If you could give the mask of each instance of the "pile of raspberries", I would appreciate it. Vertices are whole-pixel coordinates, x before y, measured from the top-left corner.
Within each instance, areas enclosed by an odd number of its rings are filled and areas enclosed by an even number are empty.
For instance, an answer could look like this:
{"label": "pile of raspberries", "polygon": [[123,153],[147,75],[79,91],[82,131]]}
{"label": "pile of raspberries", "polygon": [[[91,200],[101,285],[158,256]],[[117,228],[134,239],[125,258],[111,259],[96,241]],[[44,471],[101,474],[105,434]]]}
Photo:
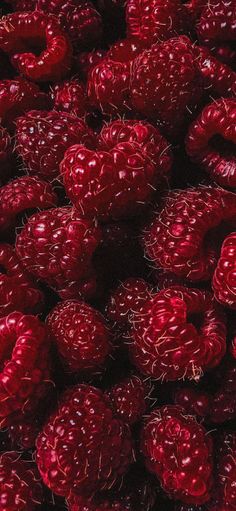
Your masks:
{"label": "pile of raspberries", "polygon": [[236,0],[3,0],[0,7],[0,511],[236,511]]}

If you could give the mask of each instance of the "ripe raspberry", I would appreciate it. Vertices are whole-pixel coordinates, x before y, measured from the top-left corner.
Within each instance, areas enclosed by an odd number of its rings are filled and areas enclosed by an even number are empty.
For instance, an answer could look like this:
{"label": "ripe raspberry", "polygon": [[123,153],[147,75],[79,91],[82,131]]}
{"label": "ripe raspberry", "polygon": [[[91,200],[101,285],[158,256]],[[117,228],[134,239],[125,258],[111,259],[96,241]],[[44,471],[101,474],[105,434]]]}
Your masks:
{"label": "ripe raspberry", "polygon": [[190,126],[186,140],[186,150],[190,157],[204,168],[217,183],[223,186],[236,188],[236,158],[235,154],[236,142],[236,99],[220,99],[205,107],[199,116]]}
{"label": "ripe raspberry", "polygon": [[235,41],[236,37],[236,6],[234,0],[212,0],[210,5],[206,2],[205,6],[204,6],[198,23],[197,24],[197,30],[198,36],[201,40],[206,41]]}
{"label": "ripe raspberry", "polygon": [[99,64],[101,60],[103,60],[106,54],[106,50],[96,49],[89,52],[83,52],[78,54],[77,61],[78,65],[80,74],[81,74],[84,80],[87,80],[88,75],[92,68]]}
{"label": "ripe raspberry", "polygon": [[95,137],[93,133],[82,119],[78,119],[71,115],[65,112],[57,112],[53,110],[48,112],[44,111],[31,111],[16,120],[16,138],[17,150],[22,159],[26,168],[30,173],[51,181],[59,176],[59,165],[62,160],[66,150],[71,146],[77,143],[84,144],[90,148],[93,148],[95,144]]}
{"label": "ripe raspberry", "polygon": [[179,499],[184,502],[192,504],[201,504],[209,500],[212,483],[212,443],[210,437],[202,426],[198,424],[193,416],[185,416],[183,411],[179,406],[169,405],[155,410],[147,420],[142,433],[142,449],[146,459],[147,468],[157,476],[166,492],[173,498]]}
{"label": "ripe raspberry", "polygon": [[34,449],[35,445],[36,439],[40,431],[40,425],[38,421],[34,418],[26,419],[11,425],[8,430],[9,437],[14,448],[24,450]]}
{"label": "ripe raspberry", "polygon": [[83,117],[86,113],[87,109],[87,99],[85,95],[85,89],[83,84],[76,78],[60,83],[54,86],[51,90],[51,96],[54,105],[54,109],[58,111],[63,111],[75,116],[79,117]]}
{"label": "ripe raspberry", "polygon": [[67,195],[78,210],[82,216],[89,218],[97,218],[104,221],[115,220],[124,217],[133,216],[143,209],[146,204],[151,198],[156,181],[156,176],[157,172],[153,163],[141,150],[136,144],[129,142],[117,144],[111,151],[92,151],[80,145],[74,145],[67,150],[60,166],[60,171],[63,176],[63,180]]}
{"label": "ripe raspberry", "polygon": [[48,96],[40,91],[37,85],[26,81],[26,80],[20,77],[14,80],[4,80],[0,81],[0,114],[1,124],[2,124],[10,129],[15,129],[14,121],[18,116],[22,115],[27,111],[34,108],[47,108],[48,104]]}
{"label": "ripe raspberry", "polygon": [[150,46],[154,43],[170,39],[178,34],[188,33],[190,23],[190,19],[186,7],[178,0],[152,0],[152,2],[145,0],[128,0],[126,7],[126,17],[128,36],[134,37],[143,41]]}
{"label": "ripe raspberry", "polygon": [[11,4],[11,5],[14,10],[15,11],[19,11],[23,12],[32,11],[36,8],[37,0],[7,0],[7,3]]}
{"label": "ripe raspberry", "polygon": [[[202,372],[218,365],[226,352],[226,330],[225,319],[221,311],[217,309],[209,293],[196,289],[188,289],[180,286],[164,289],[152,297],[142,308],[141,313],[133,317],[133,327],[130,334],[132,342],[130,349],[130,354],[135,365],[143,374],[167,381],[184,378],[197,379],[201,376]],[[201,326],[195,326],[192,314],[199,319]]]}
{"label": "ripe raspberry", "polygon": [[69,282],[62,282],[57,290],[59,295],[62,300],[78,299],[87,300],[94,298],[97,293],[98,282],[97,281],[97,274],[95,270],[92,265],[89,265],[83,277],[78,280],[76,280]]}
{"label": "ripe raspberry", "polygon": [[26,461],[19,457],[19,452],[11,451],[11,452],[0,453],[0,477],[1,481],[0,496],[1,511],[33,511],[42,503],[43,497],[43,493],[39,475],[37,470],[32,461],[33,460]]}
{"label": "ripe raspberry", "polygon": [[149,284],[142,279],[130,278],[120,284],[116,290],[111,295],[106,310],[107,315],[110,321],[112,321],[118,329],[126,330],[131,322],[134,315],[139,313],[142,307],[151,296],[151,289]]}
{"label": "ripe raspberry", "polygon": [[42,82],[61,80],[70,70],[71,62],[71,50],[69,41],[66,35],[61,29],[55,17],[51,17],[39,11],[36,10],[32,12],[17,12],[2,18],[0,25],[0,48],[10,55],[12,63],[17,70],[27,78],[31,80]]}
{"label": "ripe raspberry", "polygon": [[186,120],[187,111],[192,111],[199,103],[202,93],[202,87],[200,74],[197,65],[192,44],[188,38],[184,36],[182,37],[174,38],[162,43],[154,45],[149,49],[146,50],[134,60],[132,68],[130,89],[133,108],[148,118],[161,123],[166,130],[171,134],[176,133]]}
{"label": "ripe raspberry", "polygon": [[49,315],[47,322],[48,326],[61,358],[66,367],[69,372],[81,372],[90,373],[95,371],[102,367],[111,351],[110,334],[102,315],[92,307],[81,301],[66,301],[56,305]]}
{"label": "ripe raspberry", "polygon": [[[236,233],[233,233],[227,237],[224,242],[221,249],[221,254],[219,259],[217,265],[213,278],[213,288],[214,294],[217,300],[223,304],[233,308],[234,310],[236,307]],[[236,165],[236,159],[235,162]]]}
{"label": "ripe raspberry", "polygon": [[215,56],[217,56],[215,57],[224,63],[229,65],[230,67],[235,68],[236,56],[236,50],[228,44],[219,44],[210,49]]}
{"label": "ripe raspberry", "polygon": [[37,459],[38,467],[44,482],[56,494],[68,497],[73,493],[83,496],[98,490],[110,489],[117,479],[123,475],[133,460],[131,435],[128,425],[114,417],[108,401],[99,389],[84,385],[79,385],[66,392],[57,410],[51,417],[37,439]]}
{"label": "ripe raspberry", "polygon": [[203,82],[204,88],[208,94],[213,93],[218,97],[225,96],[234,96],[236,93],[236,74],[230,66],[222,62],[211,53],[207,48],[201,47],[195,47],[196,60],[196,64],[198,67]]}
{"label": "ripe raspberry", "polygon": [[207,187],[197,187],[177,192],[171,192],[167,198],[163,209],[159,215],[155,217],[153,221],[146,231],[144,239],[146,254],[156,266],[193,281],[209,279],[212,275],[218,258],[218,248],[215,243],[212,229],[217,228],[215,237],[218,243],[221,235],[220,224],[229,221],[236,216],[236,196],[232,193],[219,188]]}
{"label": "ripe raspberry", "polygon": [[137,375],[132,375],[122,380],[111,388],[107,393],[107,394],[111,401],[114,412],[117,416],[119,418],[131,426],[142,419],[143,416],[147,409],[147,401],[151,391],[150,385]]}
{"label": "ripe raspberry", "polygon": [[131,37],[117,41],[111,46],[106,54],[106,57],[113,61],[127,63],[133,61],[145,48],[145,44],[137,39]]}
{"label": "ripe raspberry", "polygon": [[92,2],[79,0],[37,0],[37,8],[46,13],[52,13],[57,17],[61,25],[65,30],[73,44],[74,45],[80,48],[93,48],[100,40],[102,36],[102,20],[100,15],[94,6]]}
{"label": "ripe raspberry", "polygon": [[14,225],[18,214],[22,213],[27,210],[34,208],[46,209],[51,207],[57,203],[57,197],[50,183],[28,176],[23,176],[18,178],[17,178],[0,188],[0,230],[3,230]]}
{"label": "ripe raspberry", "polygon": [[62,207],[40,212],[30,217],[27,223],[17,237],[16,242],[16,250],[26,269],[33,275],[57,290],[59,294],[72,289],[77,289],[82,281],[86,280],[87,276],[91,274],[91,260],[94,252],[100,241],[100,229],[87,220],[81,220],[76,211],[69,207]]}
{"label": "ripe raspberry", "polygon": [[201,418],[207,417],[210,413],[211,401],[211,395],[206,392],[200,391],[196,389],[185,387],[176,390],[174,394],[174,400],[175,404],[181,407],[185,410],[187,414],[196,415]]}
{"label": "ripe raspberry", "polygon": [[0,244],[0,317],[5,316],[11,312],[18,311],[26,313],[38,313],[42,308],[44,300],[42,292],[38,289],[24,268],[17,256],[14,249],[10,245],[4,244]]}
{"label": "ripe raspberry", "polygon": [[11,138],[9,134],[6,129],[1,126],[0,127],[0,183],[3,182],[7,181],[12,171],[12,149]]}
{"label": "ripe raspberry", "polygon": [[12,423],[14,414],[28,406],[28,401],[33,398],[36,404],[37,387],[44,386],[50,376],[49,365],[49,351],[50,345],[45,326],[34,316],[25,316],[20,312],[12,312],[7,316],[0,319],[0,338],[1,342],[0,365],[0,428]]}
{"label": "ripe raspberry", "polygon": [[236,506],[236,494],[235,490],[236,474],[236,433],[224,433],[220,439],[218,439],[217,448],[218,446],[217,453],[218,462],[217,465],[217,482],[216,487],[218,491],[219,499],[225,507],[225,509],[234,510]]}

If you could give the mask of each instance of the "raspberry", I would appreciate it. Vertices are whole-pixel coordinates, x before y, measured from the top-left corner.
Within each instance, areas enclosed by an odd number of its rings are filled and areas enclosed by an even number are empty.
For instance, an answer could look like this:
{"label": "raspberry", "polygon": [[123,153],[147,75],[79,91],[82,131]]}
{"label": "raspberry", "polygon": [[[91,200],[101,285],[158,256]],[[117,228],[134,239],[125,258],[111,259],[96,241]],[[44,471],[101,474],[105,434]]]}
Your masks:
{"label": "raspberry", "polygon": [[147,400],[149,396],[151,390],[147,382],[146,383],[143,379],[136,375],[132,375],[122,380],[111,388],[107,393],[107,394],[111,401],[114,412],[117,416],[119,418],[131,426],[132,425],[141,420],[143,416],[147,409]]}
{"label": "raspberry", "polygon": [[142,436],[142,449],[146,459],[147,468],[157,476],[161,483],[164,490],[173,498],[177,498],[184,502],[192,504],[201,504],[209,500],[212,483],[212,444],[211,439],[203,427],[197,423],[193,416],[185,416],[183,411],[179,406],[169,405],[164,407],[155,409],[148,419],[143,429]]}
{"label": "raspberry", "polygon": [[83,117],[86,113],[87,109],[87,100],[85,94],[85,89],[83,84],[79,80],[75,78],[58,84],[53,87],[51,91],[51,95],[54,105],[54,109],[59,111],[63,111],[75,116],[79,117]]}
{"label": "raspberry", "polygon": [[37,0],[7,0],[7,3],[11,4],[11,5],[15,12],[16,11],[21,11],[23,12],[32,11],[36,8]]}
{"label": "raspberry", "polygon": [[149,284],[142,279],[129,278],[118,286],[118,288],[112,293],[106,308],[106,312],[109,319],[111,321],[115,324],[116,327],[126,330],[130,322],[135,314],[139,313],[142,307],[151,296],[151,290]]}
{"label": "raspberry", "polygon": [[0,188],[0,229],[4,229],[14,226],[15,221],[18,214],[30,209],[42,208],[42,209],[51,207],[57,203],[57,197],[52,188],[51,184],[33,177],[27,176],[24,176],[17,178]]}
{"label": "raspberry", "polygon": [[[1,317],[17,310],[18,311],[26,313],[38,313],[42,308],[44,300],[42,292],[37,288],[19,260],[14,249],[10,245],[4,244],[0,244],[0,316]],[[4,272],[1,273],[1,268]]]}
{"label": "raspberry", "polygon": [[[209,293],[195,289],[188,289],[180,286],[162,290],[145,303],[140,313],[133,317],[133,327],[130,334],[132,342],[130,349],[132,359],[137,368],[145,375],[168,381],[184,378],[197,379],[201,376],[202,372],[218,365],[225,353],[226,347],[226,330],[225,319],[221,311],[217,309]],[[194,316],[201,321],[200,326],[194,324]]]}
{"label": "raspberry", "polygon": [[49,369],[49,341],[45,327],[36,317],[30,315],[26,316],[19,312],[13,312],[6,316],[0,319],[0,332],[1,342],[0,365],[0,427],[11,424],[13,419],[14,414],[24,409],[30,399],[36,401],[37,387],[42,387],[42,390],[49,379],[50,374]]}
{"label": "raspberry", "polygon": [[102,60],[103,60],[106,54],[106,50],[96,49],[89,52],[85,52],[79,53],[77,61],[79,68],[80,73],[85,80],[87,80],[88,75],[92,68],[96,66]]}
{"label": "raspberry", "polygon": [[135,143],[127,142],[118,144],[109,151],[92,151],[80,145],[75,145],[68,149],[60,166],[60,171],[63,176],[63,180],[67,195],[78,210],[82,216],[93,218],[96,217],[102,221],[116,220],[123,217],[133,216],[143,209],[146,204],[151,198],[156,180],[156,170],[154,165],[151,160],[147,157]]}
{"label": "raspberry", "polygon": [[235,41],[236,37],[236,8],[234,0],[212,0],[210,6],[206,1],[206,5],[203,8],[199,21],[197,25],[197,32],[200,39],[206,41],[231,41],[229,40]]}
{"label": "raspberry", "polygon": [[73,493],[80,495],[92,495],[94,491],[110,489],[117,479],[125,473],[133,459],[131,437],[129,427],[124,423],[114,417],[108,401],[100,390],[90,386],[79,385],[66,392],[58,408],[48,421],[37,439],[37,463],[44,482],[56,494],[68,497]]}
{"label": "raspberry", "polygon": [[72,286],[75,291],[82,281],[86,280],[87,276],[91,274],[91,260],[94,252],[100,241],[100,229],[87,220],[81,220],[77,213],[71,207],[62,207],[40,212],[30,217],[28,221],[16,239],[16,250],[26,269],[33,275],[57,290],[59,294],[68,291]]}
{"label": "raspberry", "polygon": [[27,111],[34,108],[46,108],[48,105],[48,96],[40,91],[37,85],[26,81],[26,80],[20,77],[14,80],[4,80],[0,81],[0,115],[1,123],[11,129],[15,128],[14,122],[17,117],[24,114]]}
{"label": "raspberry", "polygon": [[70,69],[71,63],[71,50],[69,41],[65,33],[61,30],[55,17],[50,17],[42,12],[36,10],[32,12],[17,12],[9,15],[2,19],[0,26],[0,48],[11,56],[11,62],[17,70],[27,78],[32,80],[41,82],[50,81],[57,81],[64,77]]}
{"label": "raspberry", "polygon": [[106,54],[106,57],[113,61],[127,63],[132,61],[145,49],[145,44],[137,39],[131,37],[117,41],[111,46]]}
{"label": "raspberry", "polygon": [[236,50],[235,50],[229,45],[225,44],[221,44],[216,46],[214,46],[211,50],[216,57],[217,58],[224,63],[227,64],[233,68],[234,66],[236,55]]}
{"label": "raspberry", "polygon": [[218,96],[225,96],[223,97],[236,95],[236,74],[229,65],[221,62],[206,48],[202,47],[195,47],[196,61],[203,83],[204,87],[208,94],[212,92]]}
{"label": "raspberry", "polygon": [[211,397],[208,393],[190,388],[184,387],[177,390],[174,394],[174,400],[176,405],[180,406],[189,414],[196,415],[199,417],[206,417],[209,413],[210,408],[211,404]]}
{"label": "raspberry", "polygon": [[38,8],[45,12],[54,14],[58,18],[61,25],[65,30],[74,45],[84,48],[93,48],[96,43],[101,39],[102,33],[102,20],[100,15],[94,6],[92,2],[79,0],[38,0],[37,5]]}
{"label": "raspberry", "polygon": [[12,149],[11,138],[7,130],[1,126],[0,127],[0,183],[1,181],[5,182],[8,178],[11,173],[12,169]]}
{"label": "raspberry", "polygon": [[223,304],[236,309],[236,233],[233,233],[227,237],[224,242],[221,249],[221,254],[219,259],[217,265],[213,278],[213,288],[214,294],[217,300]]}
{"label": "raspberry", "polygon": [[[205,107],[199,116],[190,126],[186,140],[186,150],[190,157],[204,168],[217,183],[223,186],[236,188],[236,158],[234,152],[236,145],[236,100],[230,99],[220,99]],[[231,147],[224,146],[227,142],[233,146]],[[216,139],[214,144],[214,136]]]}
{"label": "raspberry", "polygon": [[61,358],[69,372],[93,372],[102,367],[111,351],[110,334],[103,317],[100,313],[85,303],[80,301],[65,301],[57,305],[50,313],[47,322]]}
{"label": "raspberry", "polygon": [[77,143],[84,144],[90,148],[94,146],[95,142],[95,138],[93,133],[82,119],[79,119],[65,112],[60,112],[52,111],[48,112],[44,111],[30,111],[24,116],[17,119],[16,130],[17,150],[23,160],[23,162],[29,172],[45,179],[52,180],[58,176],[59,172],[59,165],[63,158],[66,149]]}
{"label": "raspberry", "polygon": [[0,495],[1,511],[34,511],[43,500],[43,493],[39,475],[37,470],[32,461],[32,460],[27,461],[21,458],[20,457],[18,452],[12,451],[10,452],[0,453],[0,472],[1,484]]}
{"label": "raspberry", "polygon": [[200,73],[196,61],[192,44],[188,38],[184,36],[182,37],[174,38],[162,43],[153,45],[151,48],[146,50],[134,60],[132,68],[130,91],[133,108],[148,118],[159,122],[170,134],[177,133],[186,120],[186,115],[187,111],[192,111],[199,103],[202,93],[202,87]]}
{"label": "raspberry", "polygon": [[40,431],[40,426],[38,421],[33,420],[31,419],[25,419],[20,422],[11,425],[8,430],[8,433],[10,437],[12,445],[16,448],[21,448],[19,449],[26,450],[33,449],[35,446],[36,439]]}
{"label": "raspberry", "polygon": [[221,223],[229,221],[236,216],[236,196],[232,193],[219,188],[198,187],[176,192],[171,192],[167,197],[160,215],[156,216],[151,224],[147,229],[144,239],[146,254],[155,265],[182,277],[187,278],[193,281],[209,279],[212,275],[217,262],[218,252],[214,242],[213,230],[211,235],[210,230],[217,227],[219,234],[216,233],[218,243],[220,233]]}
{"label": "raspberry", "polygon": [[218,460],[217,467],[217,473],[218,479],[216,488],[217,488],[219,496],[219,500],[223,503],[226,509],[233,510],[236,506],[236,494],[235,490],[236,472],[236,463],[235,459],[236,455],[236,437],[235,433],[225,433],[222,437],[218,443],[218,449],[217,456]]}
{"label": "raspberry", "polygon": [[152,0],[151,2],[148,0],[128,0],[126,7],[126,17],[128,36],[131,36],[143,41],[150,46],[154,43],[170,39],[178,34],[187,33],[190,25],[190,21],[187,10],[179,0]]}

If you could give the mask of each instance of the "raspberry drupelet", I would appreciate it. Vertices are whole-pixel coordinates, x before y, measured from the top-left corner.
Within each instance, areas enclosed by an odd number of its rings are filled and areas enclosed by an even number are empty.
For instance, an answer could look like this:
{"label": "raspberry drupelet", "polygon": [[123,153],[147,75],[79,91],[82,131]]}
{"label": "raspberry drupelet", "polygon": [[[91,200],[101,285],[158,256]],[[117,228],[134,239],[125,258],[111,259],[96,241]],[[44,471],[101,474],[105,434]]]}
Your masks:
{"label": "raspberry drupelet", "polygon": [[234,309],[236,308],[236,234],[235,232],[227,236],[221,248],[221,253],[214,273],[213,280],[213,288],[214,294],[217,300],[224,305],[228,306]]}
{"label": "raspberry drupelet", "polygon": [[107,394],[111,401],[114,412],[117,416],[119,418],[131,426],[142,419],[143,416],[147,410],[148,406],[148,401],[151,391],[151,387],[147,381],[135,374],[125,378],[111,388],[107,393]]}
{"label": "raspberry drupelet", "polygon": [[55,85],[51,90],[51,96],[54,105],[54,109],[58,111],[63,111],[75,116],[80,117],[84,117],[87,111],[87,100],[85,92],[85,87],[81,81],[76,78],[74,78]]}
{"label": "raspberry drupelet", "polygon": [[210,5],[206,1],[201,13],[200,18],[196,26],[199,39],[205,42],[213,41],[216,42],[235,41],[236,37],[236,8],[234,0],[212,0]]}
{"label": "raspberry drupelet", "polygon": [[6,182],[13,171],[13,159],[12,157],[13,147],[10,135],[6,129],[0,125],[0,184]]}
{"label": "raspberry drupelet", "polygon": [[214,55],[208,48],[196,46],[194,50],[196,58],[196,64],[199,70],[205,92],[208,96],[210,94],[217,97],[232,97],[236,95],[236,72],[226,63],[222,62],[217,58]]}

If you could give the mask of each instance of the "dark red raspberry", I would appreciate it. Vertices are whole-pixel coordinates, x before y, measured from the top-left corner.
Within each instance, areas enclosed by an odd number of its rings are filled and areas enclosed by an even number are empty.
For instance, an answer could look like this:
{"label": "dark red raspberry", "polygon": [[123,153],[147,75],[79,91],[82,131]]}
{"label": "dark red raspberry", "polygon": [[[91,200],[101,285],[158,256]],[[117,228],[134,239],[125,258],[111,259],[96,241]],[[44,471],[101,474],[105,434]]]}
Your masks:
{"label": "dark red raspberry", "polygon": [[134,60],[132,68],[130,89],[133,108],[148,118],[159,122],[171,134],[176,133],[186,120],[187,111],[191,112],[199,103],[202,93],[202,87],[200,73],[198,69],[194,52],[194,48],[188,38],[184,36],[182,37],[174,38],[162,43],[153,45],[151,48],[146,50]]}
{"label": "dark red raspberry", "polygon": [[147,381],[136,375],[132,375],[129,377],[125,378],[111,388],[107,393],[107,394],[111,401],[114,412],[117,416],[119,418],[131,426],[132,425],[141,420],[147,409],[147,404],[151,389]]}
{"label": "dark red raspberry", "polygon": [[0,454],[0,478],[1,482],[0,493],[0,497],[1,511],[34,511],[43,502],[43,492],[39,474],[32,460],[25,460],[20,457],[19,452],[13,451],[9,451]]}
{"label": "dark red raspberry", "polygon": [[17,178],[0,188],[0,230],[2,230],[14,226],[17,215],[31,209],[38,209],[36,208],[45,209],[56,205],[57,201],[57,197],[53,190],[51,184],[36,178],[28,176],[23,176],[18,178]]}
{"label": "dark red raspberry", "polygon": [[89,148],[93,148],[95,144],[95,136],[84,121],[64,112],[48,111],[30,111],[24,116],[17,119],[16,126],[16,138],[17,150],[22,159],[26,168],[30,173],[51,181],[59,176],[59,165],[63,158],[66,150],[71,146],[79,143],[83,144]]}
{"label": "dark red raspberry", "polygon": [[13,424],[9,427],[8,432],[11,442],[14,448],[18,449],[27,450],[35,448],[36,439],[40,431],[40,425],[38,421],[31,417],[30,419],[25,419],[19,422],[17,420],[16,424]]}
{"label": "dark red raspberry", "polygon": [[106,57],[113,61],[127,63],[133,61],[145,48],[145,44],[137,39],[131,37],[116,41],[109,49],[107,53],[106,52]]}
{"label": "dark red raspberry", "polygon": [[2,18],[0,25],[0,48],[10,55],[12,63],[18,71],[26,77],[34,81],[44,82],[45,81],[57,81],[64,77],[70,69],[71,63],[71,50],[70,43],[65,33],[61,29],[55,16],[51,17],[39,11],[36,10],[31,12],[17,12]]}
{"label": "dark red raspberry", "polygon": [[223,304],[233,308],[234,310],[236,307],[236,233],[232,233],[225,239],[221,249],[221,254],[219,259],[217,265],[213,278],[213,288],[214,294],[217,300]]}
{"label": "dark red raspberry", "polygon": [[15,12],[16,11],[21,11],[23,12],[32,11],[36,8],[37,0],[7,0],[7,3],[11,4],[11,5]]}
{"label": "dark red raspberry", "polygon": [[230,66],[222,62],[211,53],[208,48],[200,47],[195,47],[196,60],[196,64],[198,67],[203,82],[204,88],[207,93],[214,93],[218,97],[225,96],[234,96],[236,93],[236,74]]}
{"label": "dark red raspberry", "polygon": [[[59,294],[63,294],[72,289],[77,292],[80,286],[91,274],[91,261],[93,254],[99,243],[101,234],[100,229],[91,222],[86,220],[82,220],[76,212],[71,207],[61,207],[37,213],[30,217],[28,221],[19,234],[16,241],[16,250],[26,269],[36,277],[45,282],[51,287],[56,289]],[[77,298],[76,293],[72,298]]]}
{"label": "dark red raspberry", "polygon": [[210,6],[207,1],[201,12],[201,15],[198,23],[197,24],[197,32],[200,39],[204,41],[235,41],[236,37],[236,6],[234,0],[212,0]]}
{"label": "dark red raspberry", "polygon": [[217,228],[219,232],[216,236],[218,244],[220,236],[220,224],[235,218],[236,212],[236,196],[232,193],[219,188],[209,187],[197,187],[175,192],[171,192],[167,198],[161,213],[156,216],[146,231],[144,242],[147,255],[157,268],[160,267],[175,274],[193,281],[209,279],[212,275],[218,259],[218,248],[215,243],[214,236],[210,236],[212,229]]}
{"label": "dark red raspberry", "polygon": [[12,147],[11,138],[7,130],[1,126],[0,127],[0,183],[3,182],[7,181],[7,180],[12,172],[13,161],[12,160],[12,152],[13,148]]}
{"label": "dark red raspberry", "polygon": [[47,321],[48,326],[63,363],[69,372],[90,373],[99,370],[104,364],[111,351],[110,334],[103,317],[99,312],[84,302],[78,301],[66,301],[56,305],[49,315]]}
{"label": "dark red raspberry", "polygon": [[78,63],[80,73],[85,80],[87,80],[88,74],[91,70],[94,67],[98,64],[99,64],[101,60],[103,60],[106,54],[106,50],[96,49],[89,52],[85,52],[79,53],[78,57],[77,58],[77,65]]}
{"label": "dark red raspberry", "polygon": [[[164,289],[152,297],[142,308],[141,312],[133,317],[133,327],[130,335],[132,342],[130,349],[132,359],[137,368],[145,375],[164,380],[175,380],[183,378],[199,379],[203,372],[219,364],[226,351],[226,328],[225,319],[222,313],[216,306],[211,297],[207,292],[196,289],[188,289],[180,286]],[[194,324],[194,316],[200,320],[200,326]]]}
{"label": "dark red raspberry", "polygon": [[218,184],[232,188],[236,188],[236,158],[235,154],[236,144],[236,99],[221,99],[206,106],[196,120],[190,126],[186,140],[186,150],[190,157],[202,166]]}
{"label": "dark red raspberry", "polygon": [[126,330],[129,326],[130,322],[135,314],[139,313],[142,307],[151,296],[151,289],[149,284],[142,279],[130,278],[120,284],[116,290],[111,295],[106,310],[107,315],[110,321],[119,329]]}
{"label": "dark red raspberry", "polygon": [[219,60],[235,69],[236,55],[236,50],[228,44],[223,44],[223,43],[216,46],[214,46],[211,50],[212,52]]}
{"label": "dark red raspberry", "polygon": [[222,502],[225,510],[233,511],[236,507],[236,493],[235,489],[236,481],[236,435],[233,431],[232,433],[224,433],[221,438],[218,439],[217,446],[217,474],[216,489],[220,503]]}
{"label": "dark red raspberry", "polygon": [[29,399],[34,400],[35,407],[37,404],[37,387],[44,387],[50,377],[49,362],[49,352],[50,344],[44,324],[39,321],[37,317],[29,315],[24,315],[20,312],[12,312],[7,316],[0,319],[0,338],[1,342],[0,363],[0,427],[14,423],[14,415],[22,411],[29,406]]}
{"label": "dark red raspberry", "polygon": [[26,313],[38,313],[42,308],[44,300],[42,292],[38,289],[26,271],[23,265],[18,258],[13,247],[6,244],[0,244],[0,317],[5,316],[11,312],[18,311]]}
{"label": "dark red raspberry", "polygon": [[37,439],[37,464],[44,482],[49,488],[57,494],[68,497],[74,493],[80,495],[92,495],[94,491],[109,489],[126,471],[133,460],[132,443],[130,432],[128,425],[117,419],[113,415],[109,402],[100,390],[90,386],[78,385],[65,393],[58,408],[48,421]]}
{"label": "dark red raspberry", "polygon": [[134,37],[143,41],[150,46],[154,43],[170,39],[178,34],[188,33],[190,21],[186,7],[182,4],[180,0],[150,0],[128,0],[126,7],[126,17],[128,36]]}
{"label": "dark red raspberry", "polygon": [[182,407],[188,414],[195,415],[199,417],[204,418],[208,416],[210,412],[211,402],[211,395],[206,392],[193,388],[184,387],[177,390],[174,394],[174,398],[175,404]]}
{"label": "dark red raspberry", "polygon": [[174,405],[169,405],[164,407],[156,409],[147,420],[142,433],[142,449],[146,459],[147,468],[157,476],[161,483],[163,488],[172,498],[179,499],[184,502],[195,504],[201,504],[209,500],[212,483],[212,443],[210,437],[202,426],[196,422],[195,417],[189,415],[185,416],[182,408]]}
{"label": "dark red raspberry", "polygon": [[85,300],[89,300],[97,295],[98,287],[98,281],[97,274],[94,268],[90,265],[86,271],[83,277],[78,280],[71,281],[63,283],[63,278],[58,290],[57,291],[62,300],[79,299]]}
{"label": "dark red raspberry", "polygon": [[86,113],[87,109],[87,99],[85,95],[85,88],[83,84],[76,78],[60,83],[54,86],[51,90],[51,95],[53,102],[55,110],[59,111],[63,111],[75,116],[79,117],[83,117]]}
{"label": "dark red raspberry", "polygon": [[80,0],[37,0],[37,8],[45,12],[54,14],[58,18],[61,25],[65,30],[74,45],[84,48],[93,48],[101,38],[102,34],[102,20],[100,15],[94,6],[92,2]]}
{"label": "dark red raspberry", "polygon": [[0,116],[1,124],[11,129],[15,128],[14,122],[17,117],[34,108],[47,108],[48,104],[49,104],[48,97],[45,93],[40,92],[39,87],[35,84],[28,82],[24,79],[20,77],[14,80],[4,80],[0,81]]}

